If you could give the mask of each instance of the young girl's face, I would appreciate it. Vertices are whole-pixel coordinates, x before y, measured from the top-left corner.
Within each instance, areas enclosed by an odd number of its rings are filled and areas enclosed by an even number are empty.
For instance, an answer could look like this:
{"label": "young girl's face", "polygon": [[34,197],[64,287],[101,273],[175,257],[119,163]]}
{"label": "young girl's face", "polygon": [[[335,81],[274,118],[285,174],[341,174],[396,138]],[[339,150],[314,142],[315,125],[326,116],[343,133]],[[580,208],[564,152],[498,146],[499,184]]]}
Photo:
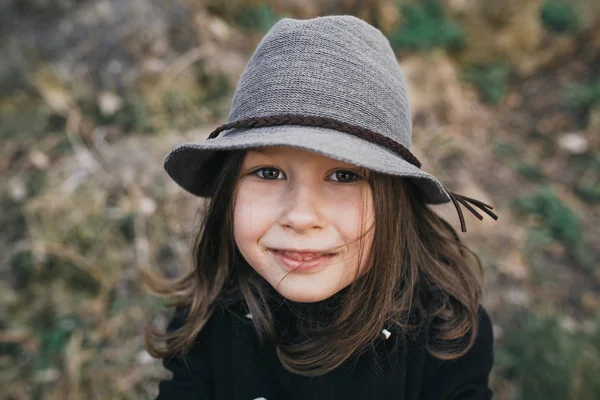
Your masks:
{"label": "young girl's face", "polygon": [[[364,173],[364,169],[311,152],[289,147],[265,147],[249,150],[246,155],[240,173],[234,208],[234,237],[239,250],[249,264],[283,296],[293,301],[304,302],[314,302],[326,299],[349,285],[368,268],[366,264],[372,246],[374,222],[372,191]],[[362,256],[359,260],[360,234],[364,234]],[[325,256],[315,257],[314,252],[327,252]]]}

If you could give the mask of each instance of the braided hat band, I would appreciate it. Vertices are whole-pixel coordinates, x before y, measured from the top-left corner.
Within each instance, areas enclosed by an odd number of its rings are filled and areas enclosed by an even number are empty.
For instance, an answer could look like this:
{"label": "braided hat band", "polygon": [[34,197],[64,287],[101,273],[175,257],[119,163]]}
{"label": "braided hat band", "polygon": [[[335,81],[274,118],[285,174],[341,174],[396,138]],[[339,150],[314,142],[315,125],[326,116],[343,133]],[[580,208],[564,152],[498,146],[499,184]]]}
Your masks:
{"label": "braided hat band", "polygon": [[[207,139],[212,139],[217,138],[220,133],[227,130],[237,128],[255,128],[268,126],[293,125],[320,127],[338,130],[385,147],[395,152],[407,161],[419,168],[421,167],[421,162],[405,147],[401,144],[394,141],[385,136],[361,127],[349,124],[330,118],[289,114],[260,117],[255,117],[229,123],[220,126],[210,133]],[[499,217],[491,211],[493,207],[482,202],[474,199],[451,192],[446,190],[450,197],[456,209],[460,222],[462,232],[466,232],[466,225],[462,211],[458,204],[461,203],[468,210],[480,220],[484,217],[468,204],[468,201],[479,208],[495,220]]]}
{"label": "braided hat band", "polygon": [[387,37],[378,29],[359,18],[347,14],[306,19],[282,18],[263,37],[243,71],[234,93],[227,122],[213,131],[208,139],[179,145],[166,156],[163,166],[171,178],[188,192],[201,197],[213,196],[215,179],[222,165],[223,153],[232,150],[269,146],[287,146],[302,149],[384,174],[401,176],[411,180],[420,191],[422,202],[429,204],[453,203],[459,216],[462,233],[467,230],[460,204],[482,221],[483,216],[474,209],[475,206],[494,219],[498,218],[487,204],[447,191],[436,177],[421,169],[421,162],[411,153],[412,135],[412,121],[406,81]]}

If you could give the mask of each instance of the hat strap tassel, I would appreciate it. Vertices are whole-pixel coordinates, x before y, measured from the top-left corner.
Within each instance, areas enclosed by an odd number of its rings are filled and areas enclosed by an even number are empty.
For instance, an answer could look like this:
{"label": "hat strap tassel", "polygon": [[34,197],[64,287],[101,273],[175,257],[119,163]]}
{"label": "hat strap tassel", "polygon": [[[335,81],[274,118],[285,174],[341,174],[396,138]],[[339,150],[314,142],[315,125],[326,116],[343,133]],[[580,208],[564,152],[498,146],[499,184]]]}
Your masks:
{"label": "hat strap tassel", "polygon": [[461,228],[461,232],[466,232],[466,226],[463,214],[461,209],[458,203],[462,204],[466,208],[472,213],[481,221],[484,217],[476,211],[468,202],[479,208],[495,220],[499,217],[493,212],[490,210],[494,208],[493,207],[480,201],[464,196],[451,192],[447,191],[457,211],[460,220]]}

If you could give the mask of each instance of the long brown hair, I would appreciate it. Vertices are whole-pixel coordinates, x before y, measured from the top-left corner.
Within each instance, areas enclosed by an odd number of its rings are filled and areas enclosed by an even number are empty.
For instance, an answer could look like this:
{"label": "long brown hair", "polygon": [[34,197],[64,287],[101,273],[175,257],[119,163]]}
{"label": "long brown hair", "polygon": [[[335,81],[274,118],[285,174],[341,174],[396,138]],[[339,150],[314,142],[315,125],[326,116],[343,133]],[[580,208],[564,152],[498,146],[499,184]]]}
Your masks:
{"label": "long brown hair", "polygon": [[[483,273],[479,257],[462,243],[454,228],[432,211],[420,198],[416,183],[406,178],[370,172],[368,179],[372,192],[375,216],[374,234],[367,270],[343,291],[344,295],[334,319],[306,331],[312,332],[308,339],[298,343],[276,342],[278,356],[283,366],[293,373],[311,376],[322,375],[334,369],[352,356],[365,350],[380,335],[385,323],[395,325],[405,340],[425,326],[429,331],[428,352],[439,359],[455,359],[465,354],[473,345],[477,332],[478,308],[482,293]],[[244,150],[216,153],[211,162],[217,174],[214,180],[213,196],[207,200],[202,211],[202,219],[193,250],[194,269],[176,280],[169,280],[147,273],[142,276],[153,293],[169,297],[171,306],[186,309],[186,317],[181,328],[170,333],[163,333],[148,325],[144,334],[146,350],[154,357],[161,358],[187,352],[218,304],[238,297],[250,313],[261,343],[268,337],[277,338],[273,322],[273,313],[269,306],[268,283],[249,267],[236,248],[233,237],[233,211],[238,177],[245,154]]]}

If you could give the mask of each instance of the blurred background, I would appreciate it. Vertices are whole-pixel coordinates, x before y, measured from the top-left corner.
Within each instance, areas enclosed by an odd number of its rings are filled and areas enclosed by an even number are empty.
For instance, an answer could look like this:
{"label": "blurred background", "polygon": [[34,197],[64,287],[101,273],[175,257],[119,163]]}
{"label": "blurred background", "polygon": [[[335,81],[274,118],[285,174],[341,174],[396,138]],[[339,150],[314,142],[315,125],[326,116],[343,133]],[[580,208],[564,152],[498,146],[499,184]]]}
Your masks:
{"label": "blurred background", "polygon": [[[423,169],[439,177],[449,190],[493,204],[500,219],[480,221],[466,212],[468,231],[461,236],[480,255],[487,276],[484,303],[493,318],[496,340],[496,362],[491,379],[496,399],[600,399],[600,52],[600,3],[596,0],[301,0],[1,0],[0,11],[0,399],[138,399],[155,397],[158,381],[169,375],[144,351],[141,332],[147,318],[160,327],[168,320],[161,301],[146,294],[139,272],[142,268],[173,277],[190,267],[189,247],[200,201],[170,182],[162,168],[163,156],[180,142],[203,139],[226,119],[233,90],[248,59],[265,32],[281,17],[307,18],[332,14],[351,14],[367,20],[387,34],[409,83],[414,123],[413,151],[424,162]],[[460,226],[452,204],[434,207],[458,230]]]}

